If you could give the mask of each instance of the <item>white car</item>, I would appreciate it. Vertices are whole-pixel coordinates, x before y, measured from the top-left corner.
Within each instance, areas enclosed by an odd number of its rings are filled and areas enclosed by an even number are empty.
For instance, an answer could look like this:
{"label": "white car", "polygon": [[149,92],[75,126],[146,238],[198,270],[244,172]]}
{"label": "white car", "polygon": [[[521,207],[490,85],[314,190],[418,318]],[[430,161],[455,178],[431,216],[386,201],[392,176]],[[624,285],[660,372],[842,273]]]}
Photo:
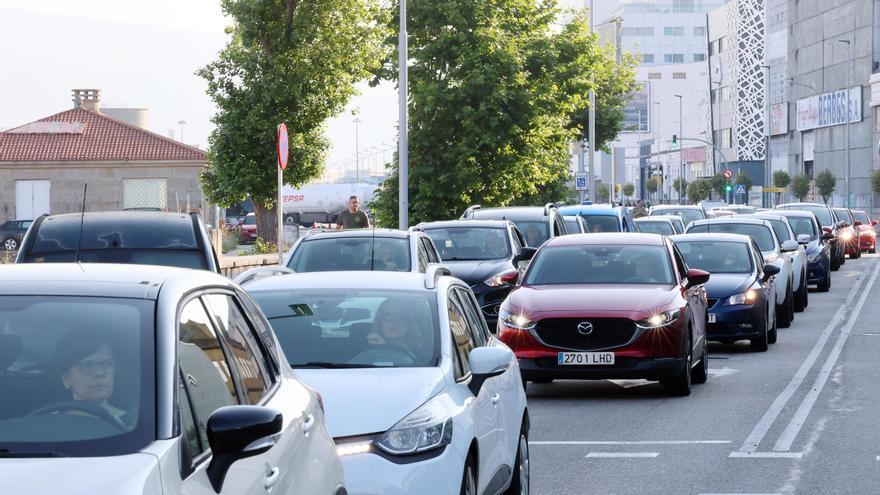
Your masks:
{"label": "white car", "polygon": [[279,341],[298,376],[322,395],[327,405],[327,427],[334,438],[343,464],[347,489],[353,495],[373,494],[400,495],[529,493],[528,418],[525,393],[514,352],[490,334],[470,288],[441,265],[430,265],[426,274],[349,272],[291,274],[254,280],[244,286],[262,308],[279,337]]}
{"label": "white car", "polygon": [[796,312],[801,312],[805,310],[808,304],[807,271],[807,261],[806,246],[811,240],[811,236],[803,234],[799,236],[795,233],[788,218],[771,210],[767,212],[760,212],[749,216],[763,219],[770,222],[779,241],[783,243],[790,240],[798,243],[798,250],[785,252],[784,256],[792,260],[793,286],[793,307]]}
{"label": "white car", "polygon": [[258,307],[237,285],[212,272],[153,266],[86,264],[29,264],[0,266],[0,483],[0,493],[17,495],[59,493],[99,495],[248,494],[345,494],[342,470],[335,446],[324,425],[323,407],[319,395],[296,379]]}
{"label": "white car", "polygon": [[786,254],[799,250],[798,241],[789,240],[781,241],[777,237],[770,221],[750,216],[738,215],[729,217],[695,221],[688,226],[686,233],[729,233],[747,235],[753,239],[761,251],[766,264],[774,264],[781,270],[776,277],[778,327],[789,328],[794,317],[794,301],[793,260]]}

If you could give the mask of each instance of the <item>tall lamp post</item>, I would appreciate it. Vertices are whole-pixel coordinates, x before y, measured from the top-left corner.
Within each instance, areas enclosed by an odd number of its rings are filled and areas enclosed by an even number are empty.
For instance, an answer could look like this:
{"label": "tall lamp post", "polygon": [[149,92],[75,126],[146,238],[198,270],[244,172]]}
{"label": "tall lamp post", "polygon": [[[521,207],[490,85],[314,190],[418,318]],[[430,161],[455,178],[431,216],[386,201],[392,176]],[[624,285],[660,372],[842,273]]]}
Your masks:
{"label": "tall lamp post", "polygon": [[845,43],[848,47],[847,83],[846,90],[846,108],[845,123],[846,127],[845,131],[846,151],[846,198],[844,204],[848,209],[850,207],[851,181],[850,137],[851,103],[850,97],[851,91],[851,83],[853,56],[853,43],[849,40],[839,38],[838,42]]}
{"label": "tall lamp post", "polygon": [[[653,103],[657,108],[657,121],[656,134],[655,141],[657,145],[657,156],[659,161],[661,149],[661,144],[662,134],[661,125],[662,121],[660,117],[661,103],[658,101]],[[665,188],[665,183],[661,182],[659,190],[660,190],[660,197],[663,198],[663,191]],[[661,177],[662,180],[662,174]]]}
{"label": "tall lamp post", "polygon": [[359,117],[360,110],[358,109],[351,110],[354,117],[353,122],[355,125],[356,151],[355,155],[356,183],[359,183],[359,166],[360,162],[359,157],[359,123],[362,121]]}
{"label": "tall lamp post", "polygon": [[399,102],[399,141],[398,145],[399,175],[399,230],[406,230],[408,226],[408,124],[408,115],[407,111],[408,95],[407,67],[408,55],[406,20],[406,0],[400,0],[399,19],[399,32],[398,47],[399,51],[398,68]]}
{"label": "tall lamp post", "polygon": [[680,158],[679,181],[679,204],[684,204],[684,172],[683,149],[683,143],[681,140],[683,137],[683,99],[682,95],[674,95],[679,101],[679,154]]}
{"label": "tall lamp post", "polygon": [[[765,110],[765,121],[764,125],[765,143],[765,154],[764,173],[765,187],[769,187],[771,174],[770,171],[770,138],[771,134],[770,125],[770,114],[769,110],[770,106],[770,65],[762,65],[762,69],[766,70],[764,102]],[[767,193],[762,193],[762,206],[767,207],[768,200]]]}

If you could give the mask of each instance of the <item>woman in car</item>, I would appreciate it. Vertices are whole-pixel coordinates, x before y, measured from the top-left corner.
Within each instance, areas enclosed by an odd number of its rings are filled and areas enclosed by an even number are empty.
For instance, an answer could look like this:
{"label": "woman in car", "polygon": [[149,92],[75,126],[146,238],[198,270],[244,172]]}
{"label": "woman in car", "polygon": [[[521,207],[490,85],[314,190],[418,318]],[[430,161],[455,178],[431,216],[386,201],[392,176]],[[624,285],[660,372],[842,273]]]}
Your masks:
{"label": "woman in car", "polygon": [[74,331],[59,341],[53,362],[59,367],[61,382],[72,400],[88,402],[104,409],[114,417],[124,422],[125,411],[110,404],[109,400],[113,394],[116,365],[114,354],[107,340],[94,333],[78,332]]}
{"label": "woman in car", "polygon": [[367,335],[367,342],[372,345],[390,345],[397,346],[413,354],[418,354],[424,349],[423,336],[419,334],[420,326],[410,318],[411,311],[408,310],[407,301],[403,299],[387,298],[378,308],[374,322],[373,331]]}

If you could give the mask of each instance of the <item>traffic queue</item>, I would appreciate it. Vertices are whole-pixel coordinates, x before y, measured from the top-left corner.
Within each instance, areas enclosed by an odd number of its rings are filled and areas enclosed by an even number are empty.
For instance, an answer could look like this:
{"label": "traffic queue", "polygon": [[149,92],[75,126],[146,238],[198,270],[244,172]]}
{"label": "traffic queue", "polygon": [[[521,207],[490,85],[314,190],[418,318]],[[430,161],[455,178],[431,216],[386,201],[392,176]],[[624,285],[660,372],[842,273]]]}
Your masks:
{"label": "traffic queue", "polygon": [[222,276],[206,230],[198,216],[156,212],[103,212],[39,217],[24,234],[15,264],[0,267],[0,387],[6,400],[0,403],[0,493],[150,493],[529,494],[530,476],[528,384],[568,380],[643,379],[658,381],[671,396],[685,396],[709,378],[709,341],[734,346],[745,340],[753,352],[767,352],[809,303],[811,285],[826,293],[839,266],[876,249],[876,223],[864,211],[795,202],[764,211],[749,207],[656,206],[646,213],[615,205],[548,205],[495,208],[470,207],[457,219],[423,223],[409,229],[346,228],[345,222],[370,223],[356,211],[340,216],[340,230],[311,232],[299,238],[277,266],[256,268],[231,280]]}

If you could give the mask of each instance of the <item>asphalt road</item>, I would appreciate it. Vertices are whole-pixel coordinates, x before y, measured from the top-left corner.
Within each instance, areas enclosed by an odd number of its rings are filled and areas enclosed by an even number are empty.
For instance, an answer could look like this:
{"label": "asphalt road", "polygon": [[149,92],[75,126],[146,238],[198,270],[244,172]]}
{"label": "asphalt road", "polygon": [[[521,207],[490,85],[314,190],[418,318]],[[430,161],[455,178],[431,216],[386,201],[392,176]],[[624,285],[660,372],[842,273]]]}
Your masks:
{"label": "asphalt road", "polygon": [[880,494],[880,394],[880,257],[864,254],[860,260],[849,260],[833,275],[830,293],[810,292],[808,309],[797,315],[791,328],[779,330],[779,341],[765,353],[751,353],[747,341],[732,345],[710,344],[710,379],[705,385],[695,385],[691,396],[683,398],[668,397],[657,383],[637,381],[556,381],[547,385],[529,384],[528,398],[531,418],[531,464],[532,494]]}

